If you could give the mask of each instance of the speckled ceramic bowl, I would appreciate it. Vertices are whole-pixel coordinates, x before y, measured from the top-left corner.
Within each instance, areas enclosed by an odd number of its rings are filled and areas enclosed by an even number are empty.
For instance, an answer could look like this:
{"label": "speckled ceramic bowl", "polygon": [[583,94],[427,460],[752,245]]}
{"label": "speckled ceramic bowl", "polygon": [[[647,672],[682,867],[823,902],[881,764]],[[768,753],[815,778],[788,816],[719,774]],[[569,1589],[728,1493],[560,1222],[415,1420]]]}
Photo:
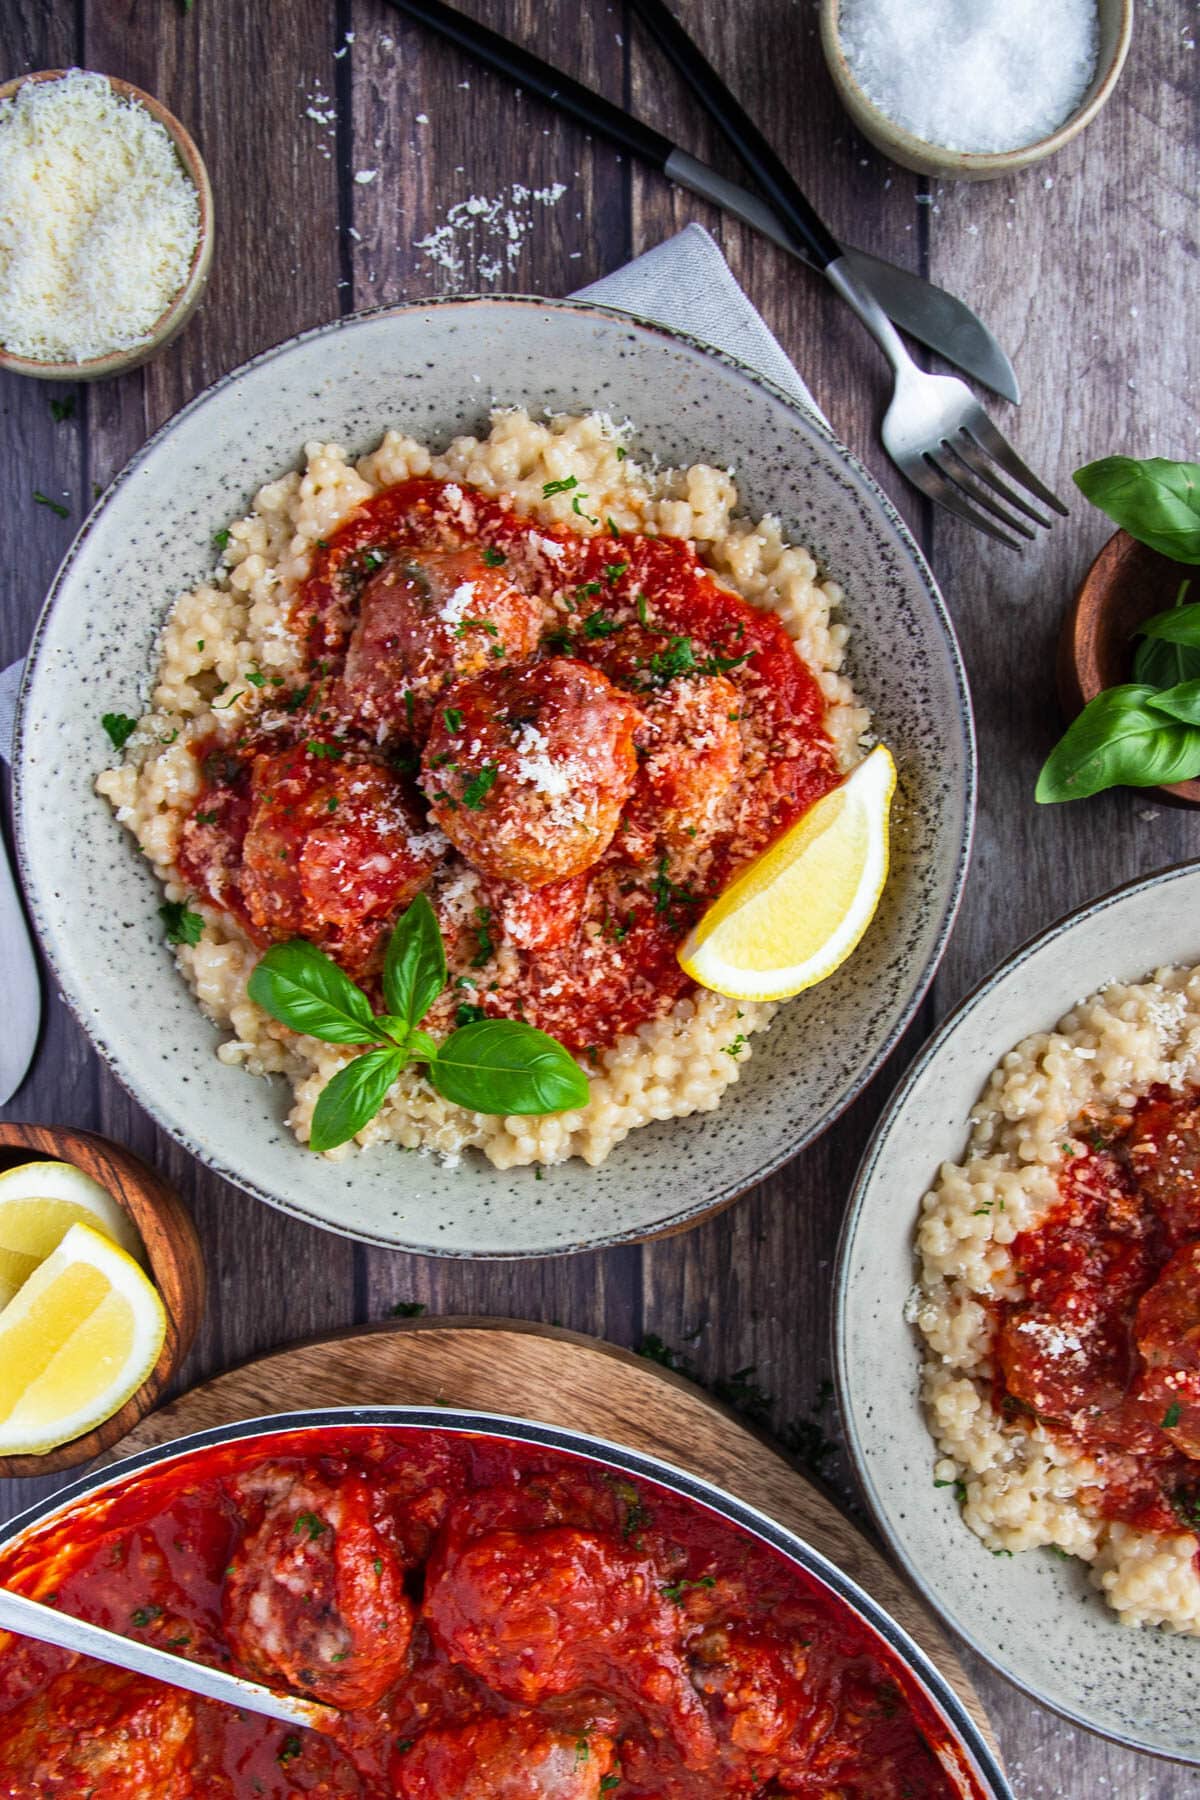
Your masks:
{"label": "speckled ceramic bowl", "polygon": [[[748,370],[685,338],[585,303],[490,298],[422,305],[363,316],[299,337],[225,378],[163,428],[103,496],[60,570],[36,633],[19,714],[16,756],[19,860],[34,920],[69,1003],[123,1083],[181,1144],[244,1188],[299,1216],[374,1242],[442,1254],[503,1256],[564,1251],[677,1230],[735,1196],[793,1154],[848,1104],[904,1029],[937,964],[957,904],[969,850],[975,759],[967,693],[952,630],[927,568],[897,516],[863,471],[816,420]],[[293,465],[306,439],[335,439],[361,452],[392,424],[437,442],[483,423],[491,400],[634,418],[640,447],[670,462],[735,464],[751,513],[773,512],[846,588],[852,674],[900,768],[892,870],[880,913],[857,952],[831,980],[788,1004],[717,1111],[636,1130],[597,1171],[580,1163],[500,1173],[471,1152],[457,1168],[384,1146],[335,1166],[300,1149],[286,1128],[284,1086],[254,1080],[214,1058],[219,1035],[202,1017],[161,940],[158,887],[91,783],[107,759],[101,714],[137,710],[163,616],[174,597],[212,569],[212,534],[245,509],[258,485]]]}
{"label": "speckled ceramic bowl", "polygon": [[934,1444],[918,1403],[919,1339],[902,1315],[915,1278],[913,1238],[921,1201],[943,1160],[960,1160],[967,1141],[969,1112],[998,1060],[1030,1032],[1051,1028],[1075,1003],[1110,979],[1138,980],[1158,966],[1200,962],[1200,861],[1131,882],[1070,915],[1017,951],[969,996],[925,1048],[902,1081],[863,1158],[844,1227],[835,1285],[835,1354],[840,1403],[852,1455],[877,1525],[910,1578],[945,1622],[1010,1680],[1073,1721],[1132,1747],[1200,1765],[1200,1717],[1195,1702],[1200,1643],[1160,1631],[1123,1626],[1089,1582],[1083,1565],[1039,1550],[997,1558],[962,1524],[952,1492],[933,1488]]}

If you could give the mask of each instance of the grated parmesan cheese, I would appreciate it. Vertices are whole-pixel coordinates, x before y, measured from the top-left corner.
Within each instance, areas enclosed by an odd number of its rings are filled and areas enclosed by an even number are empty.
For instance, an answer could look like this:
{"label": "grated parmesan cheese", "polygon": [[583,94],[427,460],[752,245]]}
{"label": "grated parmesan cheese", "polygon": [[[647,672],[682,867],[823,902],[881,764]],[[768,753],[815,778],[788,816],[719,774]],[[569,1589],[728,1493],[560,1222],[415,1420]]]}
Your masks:
{"label": "grated parmesan cheese", "polygon": [[72,69],[62,79],[24,85],[0,106],[0,342],[11,354],[53,362],[80,362],[147,343],[158,320],[187,279],[200,235],[199,196],[164,126],[137,102],[121,98],[103,76]]}

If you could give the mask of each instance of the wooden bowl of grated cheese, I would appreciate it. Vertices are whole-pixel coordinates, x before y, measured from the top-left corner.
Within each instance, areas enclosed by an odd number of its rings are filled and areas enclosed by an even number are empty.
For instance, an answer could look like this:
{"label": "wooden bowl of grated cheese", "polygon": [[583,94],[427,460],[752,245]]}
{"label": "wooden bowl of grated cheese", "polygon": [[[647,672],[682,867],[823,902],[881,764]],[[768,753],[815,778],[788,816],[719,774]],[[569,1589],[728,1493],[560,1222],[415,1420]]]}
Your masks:
{"label": "wooden bowl of grated cheese", "polygon": [[125,372],[151,358],[183,328],[200,301],[212,261],[213,197],[204,161],[184,126],[153,97],[120,78],[73,69],[40,71],[0,85],[0,368],[44,379],[92,380]]}

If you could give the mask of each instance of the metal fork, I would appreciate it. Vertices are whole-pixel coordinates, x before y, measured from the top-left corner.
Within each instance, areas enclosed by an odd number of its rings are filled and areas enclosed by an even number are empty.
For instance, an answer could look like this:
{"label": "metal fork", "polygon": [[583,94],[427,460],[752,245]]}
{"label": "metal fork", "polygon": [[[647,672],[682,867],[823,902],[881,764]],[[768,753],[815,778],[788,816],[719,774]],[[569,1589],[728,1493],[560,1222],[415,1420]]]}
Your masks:
{"label": "metal fork", "polygon": [[839,245],[766,138],[700,51],[664,0],[632,0],[633,9],[755,176],[772,205],[803,247],[806,258],[821,270],[885,352],[896,377],[895,391],[881,430],[885,448],[910,481],[931,498],[978,529],[1013,548],[1036,535],[1030,524],[1048,528],[1052,522],[995,473],[996,466],[1047,507],[1065,516],[1068,508],[1026,468],[960,380],[926,374],[911,360],[888,317],[857,280]]}
{"label": "metal fork", "polygon": [[1053,522],[1002,477],[1000,471],[1048,508],[1066,517],[1068,509],[1021,460],[961,380],[924,372],[910,357],[892,323],[874,298],[863,288],[845,259],[838,257],[825,266],[826,278],[853,310],[887,357],[895,376],[895,389],[880,432],[887,452],[910,481],[933,500],[984,533],[1016,550],[1022,547],[1012,532],[1029,541],[1035,537],[1034,525],[1049,529]]}

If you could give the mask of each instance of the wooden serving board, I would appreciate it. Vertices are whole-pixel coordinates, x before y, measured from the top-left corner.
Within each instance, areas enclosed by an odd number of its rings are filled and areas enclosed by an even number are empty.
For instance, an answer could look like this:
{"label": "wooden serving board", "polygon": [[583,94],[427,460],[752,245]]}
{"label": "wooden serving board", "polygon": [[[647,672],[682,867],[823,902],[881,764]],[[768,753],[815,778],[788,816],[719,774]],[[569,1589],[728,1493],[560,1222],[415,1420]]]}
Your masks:
{"label": "wooden serving board", "polygon": [[430,1405],[509,1414],[588,1433],[658,1456],[723,1488],[795,1531],[870,1593],[924,1649],[963,1701],[995,1750],[995,1740],[985,1713],[958,1657],[927,1607],[839,1509],[741,1421],[685,1379],[620,1348],[561,1329],[501,1320],[452,1318],[364,1327],[275,1351],[205,1382],[145,1418],[103,1460],[113,1460],[191,1432],[273,1412],[347,1405]]}

